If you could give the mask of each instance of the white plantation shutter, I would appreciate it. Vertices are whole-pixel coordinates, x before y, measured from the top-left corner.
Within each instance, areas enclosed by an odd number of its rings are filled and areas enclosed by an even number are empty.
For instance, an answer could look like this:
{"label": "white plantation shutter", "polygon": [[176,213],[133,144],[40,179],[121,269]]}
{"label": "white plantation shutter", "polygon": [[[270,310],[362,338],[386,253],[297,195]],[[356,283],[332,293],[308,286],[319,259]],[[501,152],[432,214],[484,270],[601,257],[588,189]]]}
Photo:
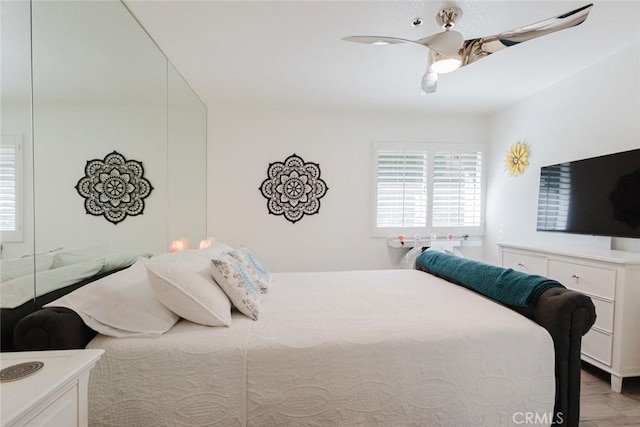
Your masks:
{"label": "white plantation shutter", "polygon": [[432,227],[477,227],[481,225],[482,202],[482,153],[477,151],[469,152],[439,152],[434,154],[433,179],[433,192]]}
{"label": "white plantation shutter", "polygon": [[0,229],[3,241],[17,241],[21,240],[20,194],[21,158],[21,146],[19,141],[19,137],[12,135],[3,135],[0,145]]}
{"label": "white plantation shutter", "polygon": [[427,219],[426,215],[427,209],[427,155],[423,152],[391,151],[378,151],[377,158],[377,186],[376,209],[376,226],[381,228],[390,227],[425,227]]}
{"label": "white plantation shutter", "polygon": [[373,189],[372,236],[391,237],[401,233],[411,237],[415,232],[427,237],[431,232],[441,236],[451,233],[457,236],[465,234],[480,236],[483,231],[483,176],[482,172],[483,150],[482,145],[461,144],[400,143],[375,143],[373,151]]}

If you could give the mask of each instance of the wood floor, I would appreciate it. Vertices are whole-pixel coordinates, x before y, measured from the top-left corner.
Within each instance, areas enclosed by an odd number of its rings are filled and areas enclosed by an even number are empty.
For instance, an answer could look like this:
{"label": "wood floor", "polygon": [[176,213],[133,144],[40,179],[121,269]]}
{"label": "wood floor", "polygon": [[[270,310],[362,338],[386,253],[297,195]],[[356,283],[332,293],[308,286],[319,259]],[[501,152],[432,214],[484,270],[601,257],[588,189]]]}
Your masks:
{"label": "wood floor", "polygon": [[581,383],[581,414],[579,427],[640,426],[640,377],[631,378],[623,380],[623,389],[621,394],[611,391],[609,375],[587,364],[583,364]]}

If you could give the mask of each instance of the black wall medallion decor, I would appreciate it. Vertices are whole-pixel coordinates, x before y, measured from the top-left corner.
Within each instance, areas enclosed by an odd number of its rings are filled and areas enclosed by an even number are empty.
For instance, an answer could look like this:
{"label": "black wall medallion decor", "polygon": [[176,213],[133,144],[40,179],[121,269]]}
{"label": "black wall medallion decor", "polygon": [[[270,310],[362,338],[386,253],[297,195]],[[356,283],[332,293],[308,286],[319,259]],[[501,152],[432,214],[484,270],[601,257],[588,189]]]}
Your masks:
{"label": "black wall medallion decor", "polygon": [[85,200],[85,209],[87,214],[98,216],[103,215],[105,219],[114,224],[121,222],[129,215],[133,216],[142,214],[145,206],[144,199],[149,196],[153,188],[148,180],[143,177],[144,173],[142,162],[133,160],[126,160],[124,156],[115,151],[106,156],[103,160],[97,159],[87,161],[85,168],[85,176],[79,180],[75,187],[78,192]]}
{"label": "black wall medallion decor", "polygon": [[294,223],[300,220],[305,214],[310,215],[318,213],[320,206],[320,200],[326,193],[328,189],[327,185],[320,177],[321,173],[319,164],[305,161],[294,153],[282,162],[270,163],[267,172],[268,178],[263,181],[260,187],[261,194],[268,199],[267,206],[270,214],[277,215],[283,215],[289,221]]}

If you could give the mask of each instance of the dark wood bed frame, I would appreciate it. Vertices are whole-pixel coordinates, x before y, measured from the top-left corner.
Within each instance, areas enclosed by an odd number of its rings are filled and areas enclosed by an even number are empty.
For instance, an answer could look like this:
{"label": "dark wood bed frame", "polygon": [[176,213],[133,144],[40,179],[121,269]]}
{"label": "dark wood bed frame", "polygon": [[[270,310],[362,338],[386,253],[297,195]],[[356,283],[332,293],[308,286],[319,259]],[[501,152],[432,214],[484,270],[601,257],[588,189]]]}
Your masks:
{"label": "dark wood bed frame", "polygon": [[85,285],[114,273],[124,268],[117,268],[101,273],[99,273],[91,277],[70,285],[60,288],[39,296],[34,299],[28,301],[15,308],[0,308],[0,327],[1,331],[0,338],[0,351],[5,352],[19,350],[15,347],[13,339],[14,329],[19,321],[29,315],[41,309],[45,305]]}
{"label": "dark wood bed frame", "polygon": [[[554,410],[553,425],[560,426],[575,427],[579,426],[580,402],[581,346],[582,336],[592,327],[596,317],[595,308],[590,298],[580,293],[562,288],[554,288],[546,290],[533,308],[508,307],[545,328],[553,339],[555,351],[556,396]],[[68,349],[84,348],[97,333],[85,325],[79,316],[71,310],[64,308],[44,308],[25,317],[16,324],[13,333],[13,339],[16,349],[22,351]]]}

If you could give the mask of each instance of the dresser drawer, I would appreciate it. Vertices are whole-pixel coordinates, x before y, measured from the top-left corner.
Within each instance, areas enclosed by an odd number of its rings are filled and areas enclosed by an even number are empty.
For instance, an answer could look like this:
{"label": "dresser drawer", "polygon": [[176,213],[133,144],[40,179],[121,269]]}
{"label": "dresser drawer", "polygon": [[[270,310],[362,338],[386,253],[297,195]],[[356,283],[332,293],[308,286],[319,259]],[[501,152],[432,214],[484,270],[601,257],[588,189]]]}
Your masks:
{"label": "dresser drawer", "polygon": [[640,258],[637,252],[610,250],[603,248],[561,248],[529,247],[518,244],[500,244],[502,266],[531,272],[533,265],[541,266],[546,259],[546,273],[541,274],[558,281],[568,288],[585,294],[590,297],[595,307],[596,317],[594,325],[582,339],[582,359],[612,374],[612,389],[617,392],[621,391],[622,378],[640,376],[640,335],[638,331],[640,316],[640,287]]}
{"label": "dresser drawer", "polygon": [[615,270],[607,268],[574,263],[551,259],[548,263],[548,277],[558,281],[570,289],[611,300],[614,300],[616,274]]}
{"label": "dresser drawer", "polygon": [[611,366],[612,352],[612,335],[593,328],[582,338],[582,346],[581,351],[583,354],[601,362],[608,366]]}
{"label": "dresser drawer", "polygon": [[76,384],[74,387],[67,391],[50,405],[27,423],[25,427],[47,426],[48,427],[73,427],[79,425],[78,412],[78,388]]}
{"label": "dresser drawer", "polygon": [[596,320],[594,326],[611,333],[613,332],[614,304],[613,302],[598,299],[594,297],[592,301],[594,304],[596,312]]}
{"label": "dresser drawer", "polygon": [[515,252],[503,251],[502,256],[502,267],[509,268],[531,274],[542,275],[542,276],[546,275],[547,263],[546,258],[533,255],[527,255]]}

